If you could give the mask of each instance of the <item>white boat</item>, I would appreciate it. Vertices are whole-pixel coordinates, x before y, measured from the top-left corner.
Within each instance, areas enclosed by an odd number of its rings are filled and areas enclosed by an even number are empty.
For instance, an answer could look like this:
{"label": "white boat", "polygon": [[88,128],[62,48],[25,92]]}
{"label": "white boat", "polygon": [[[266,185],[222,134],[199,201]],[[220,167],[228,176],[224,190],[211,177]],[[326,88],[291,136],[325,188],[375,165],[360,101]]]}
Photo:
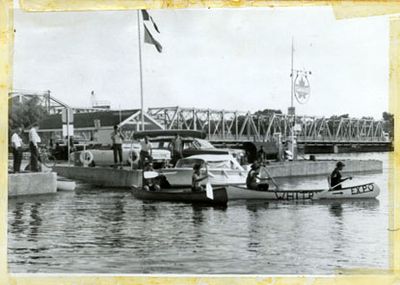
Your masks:
{"label": "white boat", "polygon": [[378,185],[374,183],[368,183],[366,184],[358,185],[335,190],[325,189],[303,190],[282,190],[271,189],[267,191],[249,189],[245,186],[233,185],[228,186],[227,189],[228,201],[237,200],[309,200],[332,199],[352,199],[375,198],[380,194],[380,189]]}
{"label": "white boat", "polygon": [[[208,181],[212,186],[238,185],[242,185],[246,183],[247,172],[231,154],[199,154],[178,160],[174,168],[160,170],[160,174],[164,175],[169,184],[172,188],[189,187],[191,186],[192,177],[194,164],[202,164],[201,172],[204,176],[208,172]],[[205,179],[204,184],[207,182]]]}
{"label": "white boat", "polygon": [[72,180],[70,180],[66,178],[58,176],[57,179],[57,190],[62,191],[74,191],[76,187],[76,182]]}

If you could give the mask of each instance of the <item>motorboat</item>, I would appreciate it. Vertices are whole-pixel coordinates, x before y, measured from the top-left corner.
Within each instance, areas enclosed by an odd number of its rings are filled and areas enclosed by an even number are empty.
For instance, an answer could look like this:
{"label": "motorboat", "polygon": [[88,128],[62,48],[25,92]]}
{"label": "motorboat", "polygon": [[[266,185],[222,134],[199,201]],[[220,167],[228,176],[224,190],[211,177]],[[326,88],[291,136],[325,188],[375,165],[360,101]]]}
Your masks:
{"label": "motorboat", "polygon": [[159,173],[165,177],[165,183],[171,188],[175,188],[190,187],[191,185],[193,171],[193,167],[196,163],[201,165],[201,171],[202,175],[208,175],[208,179],[204,181],[204,185],[207,182],[214,186],[239,185],[244,185],[246,182],[247,172],[231,154],[199,154],[178,160],[174,168],[161,169]]}

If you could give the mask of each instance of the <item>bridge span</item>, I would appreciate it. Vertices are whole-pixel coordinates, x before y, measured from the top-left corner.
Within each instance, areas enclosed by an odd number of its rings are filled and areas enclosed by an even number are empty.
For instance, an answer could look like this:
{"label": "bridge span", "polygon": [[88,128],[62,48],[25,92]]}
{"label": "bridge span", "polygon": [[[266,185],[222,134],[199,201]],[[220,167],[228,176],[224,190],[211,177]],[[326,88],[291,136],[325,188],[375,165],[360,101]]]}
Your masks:
{"label": "bridge span", "polygon": [[384,121],[367,118],[320,117],[314,116],[278,114],[274,113],[270,115],[259,115],[249,112],[194,108],[184,108],[178,106],[172,107],[149,108],[147,113],[167,129],[175,129],[198,130],[205,132],[210,141],[227,145],[239,142],[250,142],[259,143],[276,142],[278,138],[283,141],[290,140],[293,134],[296,138],[298,144],[303,146],[305,150],[313,148],[320,148],[324,152],[335,147],[346,147],[354,151],[378,150],[390,148],[393,144],[384,130]]}

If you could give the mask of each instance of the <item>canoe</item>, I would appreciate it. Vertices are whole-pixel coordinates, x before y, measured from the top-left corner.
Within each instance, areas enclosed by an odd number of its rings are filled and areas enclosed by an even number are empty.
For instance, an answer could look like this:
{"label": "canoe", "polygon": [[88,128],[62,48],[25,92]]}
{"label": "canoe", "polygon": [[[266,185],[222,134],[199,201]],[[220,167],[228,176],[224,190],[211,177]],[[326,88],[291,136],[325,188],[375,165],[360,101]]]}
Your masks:
{"label": "canoe", "polygon": [[63,177],[57,177],[57,190],[62,191],[74,191],[76,187],[76,182]]}
{"label": "canoe", "polygon": [[322,189],[306,190],[286,190],[282,189],[278,190],[272,189],[265,191],[248,189],[246,186],[239,186],[233,185],[226,187],[229,201],[234,200],[308,200],[331,199],[350,199],[371,198],[375,198],[380,194],[380,189],[378,185],[374,183],[368,183],[366,184],[353,186],[344,188],[337,190]]}
{"label": "canoe", "polygon": [[227,195],[226,189],[223,187],[218,187],[213,188],[213,199],[209,199],[206,194],[206,191],[198,192],[192,192],[190,188],[178,189],[163,189],[160,191],[148,191],[141,188],[136,187],[132,187],[132,193],[134,197],[141,200],[162,201],[182,202],[187,203],[197,204],[212,205],[226,205],[228,200]]}

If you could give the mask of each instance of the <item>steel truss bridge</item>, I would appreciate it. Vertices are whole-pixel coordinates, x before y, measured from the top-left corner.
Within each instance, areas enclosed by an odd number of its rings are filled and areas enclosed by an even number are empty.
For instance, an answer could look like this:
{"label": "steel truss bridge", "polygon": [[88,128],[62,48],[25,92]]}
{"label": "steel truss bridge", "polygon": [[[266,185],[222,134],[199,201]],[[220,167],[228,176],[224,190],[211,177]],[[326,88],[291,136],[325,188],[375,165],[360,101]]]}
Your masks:
{"label": "steel truss bridge", "polygon": [[175,129],[198,130],[205,132],[211,141],[242,141],[265,142],[273,141],[277,135],[281,135],[283,141],[295,134],[299,143],[322,143],[333,144],[350,143],[387,144],[391,143],[383,129],[384,121],[364,118],[363,119],[349,118],[334,118],[311,116],[300,116],[281,114],[273,114],[270,116],[252,114],[248,112],[208,109],[173,107],[163,107],[159,108],[149,108],[147,113],[151,116],[167,129]]}
{"label": "steel truss bridge", "polygon": [[63,109],[71,109],[74,113],[85,112],[92,112],[104,110],[109,110],[104,108],[90,108],[72,107],[51,95],[51,91],[44,91],[22,90],[12,90],[9,94],[9,100],[16,100],[20,103],[22,103],[33,98],[37,98],[39,100],[39,104],[44,107],[48,114],[56,114],[61,113]]}

